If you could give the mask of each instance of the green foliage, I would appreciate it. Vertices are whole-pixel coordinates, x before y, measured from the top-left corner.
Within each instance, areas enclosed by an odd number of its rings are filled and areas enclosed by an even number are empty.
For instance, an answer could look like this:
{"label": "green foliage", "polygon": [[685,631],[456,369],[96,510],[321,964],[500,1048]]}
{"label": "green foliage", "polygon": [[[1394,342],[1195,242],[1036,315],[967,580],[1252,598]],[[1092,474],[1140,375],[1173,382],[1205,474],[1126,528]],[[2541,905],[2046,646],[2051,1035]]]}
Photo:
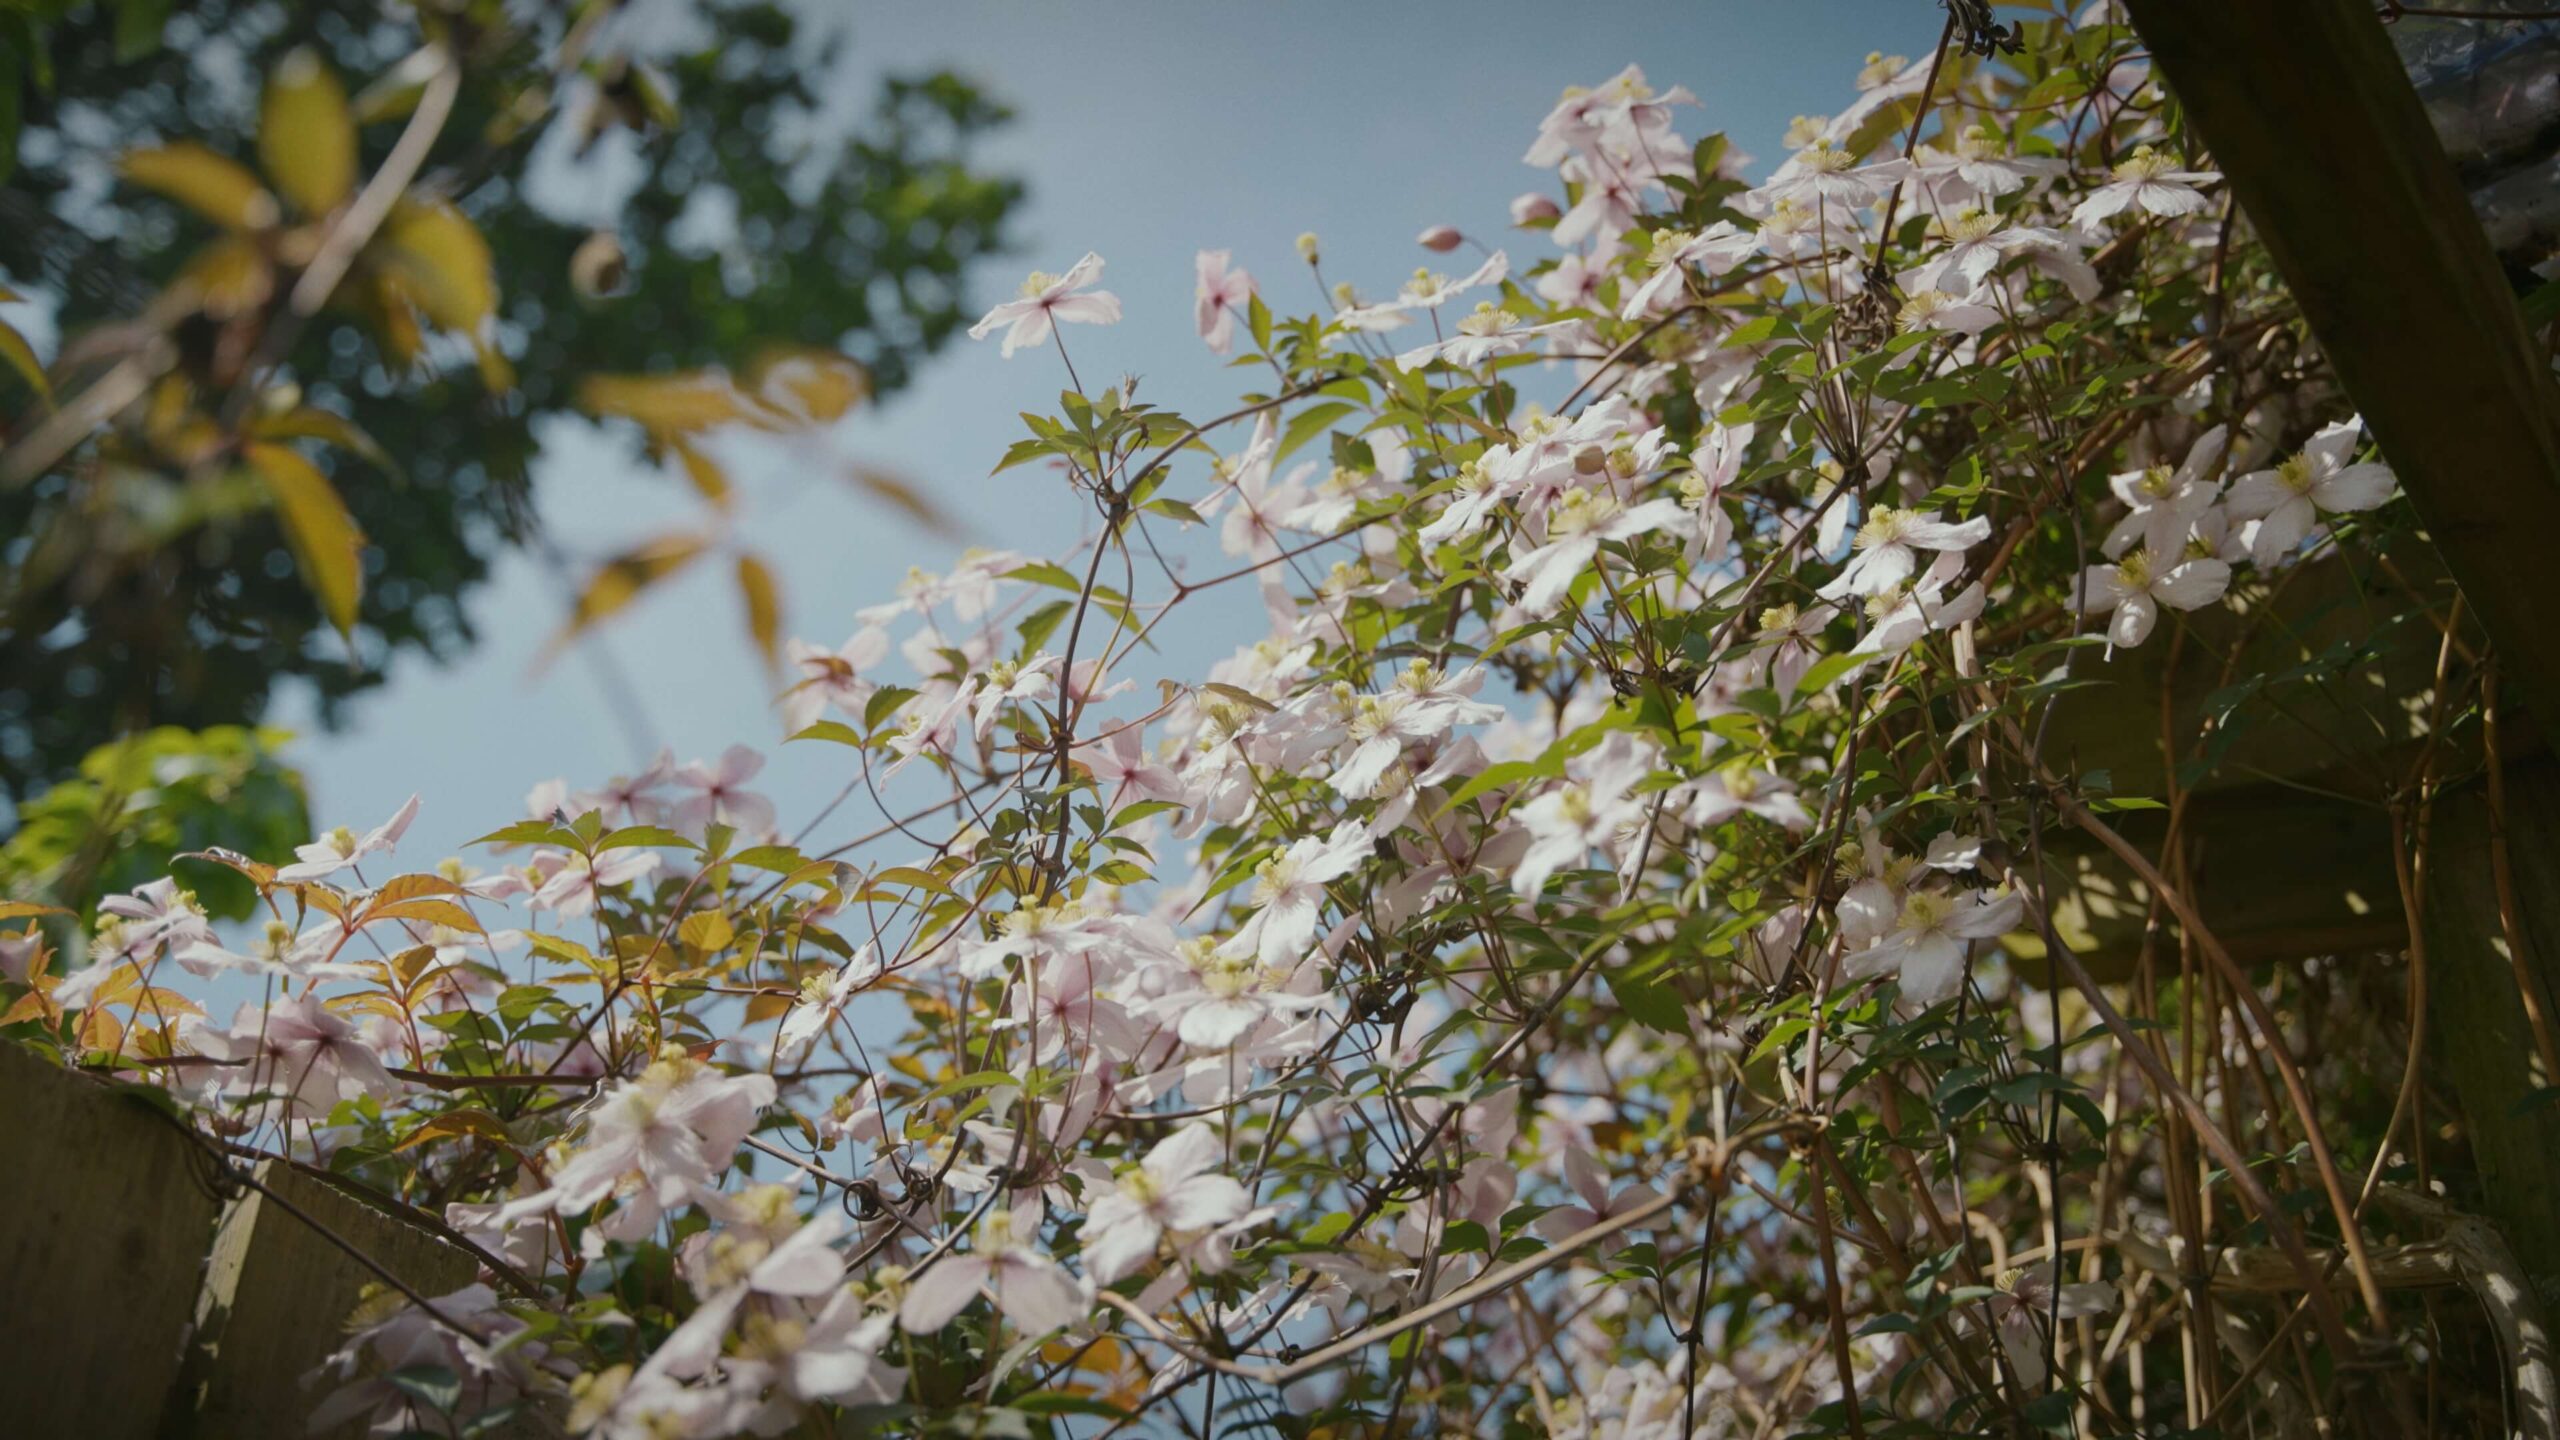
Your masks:
{"label": "green foliage", "polygon": [[[197,732],[166,726],[95,748],[81,760],[77,774],[20,805],[18,829],[0,849],[0,896],[43,899],[86,912],[102,896],[124,892],[170,872],[172,856],[218,847],[253,854],[286,854],[310,832],[301,777],[277,756],[288,736],[279,730],[224,726]],[[195,867],[199,901],[215,917],[240,920],[252,914],[257,896],[249,880],[232,871],[211,865]]]}
{"label": "green foliage", "polygon": [[[450,658],[475,637],[464,601],[504,548],[537,541],[531,482],[546,421],[574,412],[583,383],[604,374],[740,365],[778,345],[839,351],[867,369],[872,394],[892,392],[966,321],[961,281],[970,262],[1000,247],[1021,186],[972,168],[973,145],[1008,112],[948,73],[890,78],[840,146],[786,152],[774,136],[833,106],[846,55],[774,5],[702,0],[709,49],[651,65],[591,49],[565,78],[553,74],[568,34],[566,10],[470,4],[427,17],[455,52],[464,79],[420,182],[452,207],[397,212],[385,233],[443,273],[406,271],[410,303],[434,325],[470,308],[451,277],[476,243],[494,264],[494,311],[481,366],[415,344],[415,322],[369,293],[342,294],[300,331],[245,424],[266,439],[320,439],[335,448],[315,457],[363,541],[361,601],[349,602],[343,566],[315,567],[310,535],[287,533],[296,514],[191,432],[183,461],[150,465],[72,461],[0,492],[0,794],[19,800],[68,772],[99,738],[144,727],[254,723],[284,680],[311,684],[328,720],[403,650]],[[332,193],[343,166],[307,123],[303,143],[259,143],[260,94],[198,67],[204,36],[238,44],[247,73],[271,77],[296,52],[316,53],[353,94],[356,187],[381,168],[418,97],[397,80],[421,33],[364,0],[282,6],[215,0],[162,19],[159,4],[48,5],[0,18],[0,121],[0,150],[14,155],[0,265],[17,290],[55,303],[62,336],[53,382],[64,397],[160,336],[173,281],[217,260],[256,267],[182,188],[223,179],[209,160],[167,184],[105,183],[119,147],[186,142],[257,173],[300,206]],[[529,193],[530,160],[546,126],[636,149],[643,174],[608,237],[545,215]],[[208,304],[167,324],[178,379],[221,410],[286,295],[294,256],[243,285],[239,315]],[[712,249],[682,243],[681,216],[726,197],[736,242]],[[0,373],[14,441],[46,414],[20,376]],[[269,99],[282,115],[325,110],[324,88]],[[342,645],[314,587],[355,626]]]}

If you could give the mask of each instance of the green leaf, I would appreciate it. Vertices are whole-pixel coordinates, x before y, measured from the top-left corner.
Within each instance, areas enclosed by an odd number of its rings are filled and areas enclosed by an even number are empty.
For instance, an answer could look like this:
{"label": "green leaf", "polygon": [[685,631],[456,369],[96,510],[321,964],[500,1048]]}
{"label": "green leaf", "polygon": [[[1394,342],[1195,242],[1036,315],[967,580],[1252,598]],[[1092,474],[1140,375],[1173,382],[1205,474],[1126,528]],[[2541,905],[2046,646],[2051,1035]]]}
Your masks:
{"label": "green leaf", "polygon": [[1274,464],[1283,459],[1359,408],[1351,403],[1335,401],[1311,406],[1300,412],[1289,421],[1274,456]]}

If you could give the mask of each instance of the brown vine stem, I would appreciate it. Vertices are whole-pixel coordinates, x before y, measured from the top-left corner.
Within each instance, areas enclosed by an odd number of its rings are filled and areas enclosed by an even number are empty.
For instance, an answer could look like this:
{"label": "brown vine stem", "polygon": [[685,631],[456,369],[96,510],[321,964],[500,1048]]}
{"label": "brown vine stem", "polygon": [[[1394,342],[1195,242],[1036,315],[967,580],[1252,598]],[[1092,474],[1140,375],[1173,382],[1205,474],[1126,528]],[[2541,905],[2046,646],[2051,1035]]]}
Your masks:
{"label": "brown vine stem", "polygon": [[2540,978],[2521,919],[2507,834],[2505,770],[2498,699],[2498,670],[2494,660],[2484,669],[2482,707],[2491,867],[2501,926],[2523,1011],[2534,1034],[2546,1084],[2560,1083],[2560,1048],[2544,1006]]}
{"label": "brown vine stem", "polygon": [[1098,1298],[1195,1364],[1220,1373],[1277,1387],[1318,1371],[1338,1361],[1507,1290],[1617,1234],[1647,1225],[1673,1209],[1701,1186],[1722,1192],[1733,1154],[1757,1140],[1802,1129],[1802,1120],[1792,1116],[1749,1127],[1723,1142],[1704,1142],[1704,1152],[1685,1166],[1684,1183],[1641,1204],[1601,1220],[1534,1255],[1494,1269],[1474,1281],[1398,1316],[1360,1329],[1284,1365],[1259,1365],[1227,1359],[1200,1350],[1134,1301],[1106,1290]]}
{"label": "brown vine stem", "polygon": [[[2058,814],[2092,837],[2135,872],[2171,909],[2248,1011],[2263,1036],[2267,1050],[2302,1121],[2304,1136],[2337,1220],[2363,1302],[2378,1331],[2387,1333],[2388,1308],[2372,1272],[2356,1211],[2346,1192],[2299,1068],[2285,1046],[2281,1026],[2264,999],[2182,891],[2171,884],[2141,851],[2085,808],[2039,767],[2038,779],[2047,786]],[[2077,985],[2087,973],[2065,947],[2055,947],[2056,956],[2067,960]],[[2354,1353],[2341,1334],[2328,1337],[2341,1355]],[[2087,986],[2093,1003],[2098,1003],[2094,984]],[[2226,1164],[2238,1164],[2235,1156],[2225,1156]],[[2300,1241],[2295,1238],[2289,1248],[2299,1251]]]}

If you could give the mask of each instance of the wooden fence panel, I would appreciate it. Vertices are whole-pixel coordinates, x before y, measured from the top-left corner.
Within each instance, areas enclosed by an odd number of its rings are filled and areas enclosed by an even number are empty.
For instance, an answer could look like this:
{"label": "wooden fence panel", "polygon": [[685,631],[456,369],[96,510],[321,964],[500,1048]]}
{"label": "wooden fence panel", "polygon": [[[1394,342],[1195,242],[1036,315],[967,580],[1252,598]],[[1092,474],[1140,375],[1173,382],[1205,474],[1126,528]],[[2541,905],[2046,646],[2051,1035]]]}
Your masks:
{"label": "wooden fence panel", "polygon": [[138,1101],[62,1070],[20,1046],[0,1043],[0,1394],[7,1434],[111,1440],[152,1436],[177,1376],[206,1249],[219,1206],[197,1147]]}
{"label": "wooden fence panel", "polygon": [[[245,1188],[220,1217],[196,1306],[195,1346],[165,1434],[170,1437],[301,1436],[310,1410],[329,1394],[330,1386],[305,1387],[305,1377],[342,1343],[345,1321],[379,1277],[308,1223],[317,1222],[430,1298],[465,1287],[477,1274],[474,1258],[429,1233],[280,1162],[264,1161],[253,1172],[256,1181],[302,1214],[298,1217],[260,1191]],[[360,1420],[334,1433],[351,1437],[365,1433]]]}

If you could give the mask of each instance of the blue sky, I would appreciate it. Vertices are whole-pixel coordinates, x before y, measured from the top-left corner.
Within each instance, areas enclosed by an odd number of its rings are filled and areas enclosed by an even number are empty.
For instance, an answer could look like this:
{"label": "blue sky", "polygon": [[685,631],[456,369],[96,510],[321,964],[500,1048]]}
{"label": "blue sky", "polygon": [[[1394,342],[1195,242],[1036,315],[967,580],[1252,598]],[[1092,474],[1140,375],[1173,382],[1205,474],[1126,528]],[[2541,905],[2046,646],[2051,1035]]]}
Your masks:
{"label": "blue sky", "polygon": [[[1563,86],[1599,82],[1634,60],[1657,85],[1686,84],[1704,101],[1680,126],[1692,138],[1720,128],[1766,166],[1790,117],[1842,108],[1868,51],[1917,55],[1935,42],[1943,16],[1928,0],[1701,0],[1684,5],[1467,3],[1075,4],[945,0],[856,10],[846,83],[866,98],[880,73],[949,65],[1019,111],[983,162],[1027,180],[1018,254],[980,272],[975,295],[1000,300],[1029,269],[1062,270],[1088,248],[1104,255],[1125,322],[1070,336],[1089,384],[1138,373],[1142,397],[1195,416],[1228,408],[1244,385],[1220,368],[1191,331],[1192,256],[1200,248],[1231,248],[1287,311],[1313,308],[1316,297],[1291,247],[1303,230],[1322,235],[1327,275],[1383,294],[1423,259],[1414,234],[1444,222],[1509,248],[1518,267],[1552,253],[1544,237],[1505,230],[1508,200],[1554,180],[1518,160]],[[1059,484],[1029,469],[988,477],[1026,409],[1052,409],[1063,379],[1052,355],[1000,360],[992,339],[928,361],[912,388],[811,445],[738,449],[743,537],[779,567],[795,633],[832,646],[913,564],[940,569],[968,543],[1055,554],[1083,532],[1083,514]],[[471,603],[483,643],[452,666],[405,658],[337,735],[322,732],[299,703],[283,707],[321,824],[374,824],[414,791],[427,798],[403,857],[422,864],[521,814],[526,789],[552,775],[590,786],[636,760],[590,663],[572,654],[537,672],[533,662],[564,611],[563,583],[526,556],[509,556]],[[653,592],[603,632],[650,728],[686,760],[744,739],[772,757],[761,780],[792,829],[845,783],[844,751],[818,743],[781,747],[771,687],[748,645],[731,580],[707,570]],[[571,553],[589,557],[697,516],[682,490],[606,437],[574,424],[553,435],[538,490],[551,531]],[[850,461],[889,469],[931,493],[962,533],[939,538],[891,515],[826,473]]]}

